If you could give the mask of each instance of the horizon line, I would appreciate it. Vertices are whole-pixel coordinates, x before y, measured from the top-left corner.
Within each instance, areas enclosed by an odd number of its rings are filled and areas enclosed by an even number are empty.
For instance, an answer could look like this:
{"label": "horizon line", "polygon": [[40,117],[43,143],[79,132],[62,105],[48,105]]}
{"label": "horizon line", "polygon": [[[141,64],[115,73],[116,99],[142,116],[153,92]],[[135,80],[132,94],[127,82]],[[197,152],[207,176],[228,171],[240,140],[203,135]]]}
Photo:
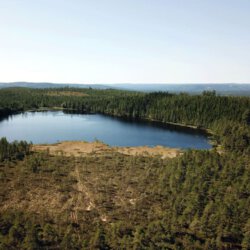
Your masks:
{"label": "horizon line", "polygon": [[86,85],[121,85],[126,84],[130,85],[141,84],[148,85],[153,84],[162,85],[166,85],[189,84],[250,84],[250,82],[165,82],[167,83],[159,82],[161,83],[155,82],[123,82],[115,83],[117,82],[109,83],[111,82],[95,83],[89,83],[71,82],[58,82],[40,81],[16,81],[4,82],[0,81],[0,84],[7,84],[22,83],[41,84],[66,84],[71,85],[69,84]]}

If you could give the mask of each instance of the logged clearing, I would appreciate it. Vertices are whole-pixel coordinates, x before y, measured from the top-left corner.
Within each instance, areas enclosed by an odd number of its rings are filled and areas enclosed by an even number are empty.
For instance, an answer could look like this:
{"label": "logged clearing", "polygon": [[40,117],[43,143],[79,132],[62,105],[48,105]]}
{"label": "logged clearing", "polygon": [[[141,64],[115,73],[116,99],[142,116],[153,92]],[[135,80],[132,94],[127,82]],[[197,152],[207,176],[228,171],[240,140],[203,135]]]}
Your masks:
{"label": "logged clearing", "polygon": [[[99,142],[64,142],[59,144],[49,145],[33,145],[33,152],[27,151],[24,143],[14,144],[16,150],[22,148],[26,155],[17,154],[16,157],[0,162],[0,249],[124,249],[247,249],[241,247],[241,237],[244,244],[243,232],[234,235],[235,231],[225,231],[230,238],[222,238],[219,248],[210,247],[210,243],[215,241],[216,234],[209,236],[210,228],[221,229],[221,223],[229,228],[232,222],[243,231],[246,227],[248,210],[248,197],[246,191],[246,185],[249,181],[249,158],[247,154],[238,160],[239,155],[218,154],[214,151],[187,151],[180,157],[163,159],[163,155],[155,157],[151,156],[143,147],[120,148],[108,146]],[[158,154],[169,152],[168,157],[173,157],[172,150],[161,147],[154,147],[149,151]],[[138,234],[145,243],[145,247],[137,248]],[[241,201],[240,211],[232,212],[231,207]],[[207,219],[213,216],[217,219],[216,223]],[[197,231],[197,225],[202,226],[201,231]],[[199,193],[195,196],[194,187]],[[9,146],[9,153],[14,148]],[[198,218],[197,211],[202,211]],[[227,173],[235,173],[239,176],[234,179],[235,174]],[[186,220],[189,224],[182,225]],[[195,241],[195,248],[191,247]],[[223,218],[222,222],[217,218]],[[177,215],[176,209],[180,210]]]}
{"label": "logged clearing", "polygon": [[66,156],[79,156],[91,154],[102,154],[114,152],[118,152],[127,155],[157,156],[158,154],[162,158],[173,158],[181,154],[181,150],[176,148],[169,148],[160,146],[150,147],[146,146],[132,147],[111,147],[103,143],[99,142],[95,142],[73,141],[66,141],[55,144],[35,145],[33,147],[33,151],[49,151],[53,155],[62,154]]}
{"label": "logged clearing", "polygon": [[[163,196],[158,195],[155,183],[159,181],[159,171],[165,168],[170,159],[163,159],[156,157],[130,156],[117,152],[112,148],[98,142],[91,143],[81,142],[65,142],[54,145],[49,145],[50,152],[46,151],[48,146],[37,145],[32,148],[41,152],[34,152],[27,156],[21,161],[0,163],[1,180],[0,185],[0,215],[5,214],[8,220],[12,214],[22,213],[30,220],[36,221],[44,226],[49,224],[51,227],[60,228],[63,236],[70,232],[80,243],[84,239],[91,243],[90,238],[95,235],[96,226],[101,224],[110,227],[122,224],[127,225],[128,230],[138,223],[144,223],[145,218],[156,218],[165,211],[166,207]],[[79,148],[86,155],[71,154]],[[66,154],[57,153],[60,148]],[[67,246],[63,249],[74,249]],[[92,155],[92,151],[100,153]],[[98,249],[89,247],[85,249]],[[62,249],[55,247],[54,249]]]}

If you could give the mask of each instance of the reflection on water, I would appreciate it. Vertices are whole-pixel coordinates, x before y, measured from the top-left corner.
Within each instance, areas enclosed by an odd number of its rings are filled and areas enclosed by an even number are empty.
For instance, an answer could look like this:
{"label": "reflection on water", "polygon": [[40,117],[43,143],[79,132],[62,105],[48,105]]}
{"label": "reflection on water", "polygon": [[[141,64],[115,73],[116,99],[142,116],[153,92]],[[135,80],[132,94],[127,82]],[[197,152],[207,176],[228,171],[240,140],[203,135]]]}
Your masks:
{"label": "reflection on water", "polygon": [[153,146],[160,145],[170,147],[186,148],[207,149],[212,148],[208,142],[207,135],[201,131],[189,128],[163,124],[158,122],[142,121],[112,117],[99,114],[76,114],[71,112],[55,111],[47,111],[45,112],[27,112],[6,117],[0,121],[0,137],[6,137],[10,140],[26,140],[35,143],[53,143],[65,140],[79,140],[92,141],[96,139],[100,140],[112,146],[140,146],[144,145]]}

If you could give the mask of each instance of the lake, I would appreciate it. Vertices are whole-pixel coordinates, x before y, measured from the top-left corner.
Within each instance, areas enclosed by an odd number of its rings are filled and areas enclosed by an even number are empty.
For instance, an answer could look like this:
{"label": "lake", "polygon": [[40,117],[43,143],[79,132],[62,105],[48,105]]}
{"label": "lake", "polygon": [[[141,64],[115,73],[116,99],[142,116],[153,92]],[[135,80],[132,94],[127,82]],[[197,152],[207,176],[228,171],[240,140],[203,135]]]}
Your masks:
{"label": "lake", "polygon": [[207,149],[211,148],[206,135],[200,131],[188,128],[165,125],[161,123],[145,121],[126,120],[99,114],[72,114],[61,111],[47,111],[45,112],[27,112],[10,116],[0,121],[0,137],[6,137],[9,141],[18,140],[25,140],[36,144],[49,143],[54,143],[67,140],[76,140],[93,141],[98,139],[111,146],[154,146],[159,145],[176,148],[184,148]]}

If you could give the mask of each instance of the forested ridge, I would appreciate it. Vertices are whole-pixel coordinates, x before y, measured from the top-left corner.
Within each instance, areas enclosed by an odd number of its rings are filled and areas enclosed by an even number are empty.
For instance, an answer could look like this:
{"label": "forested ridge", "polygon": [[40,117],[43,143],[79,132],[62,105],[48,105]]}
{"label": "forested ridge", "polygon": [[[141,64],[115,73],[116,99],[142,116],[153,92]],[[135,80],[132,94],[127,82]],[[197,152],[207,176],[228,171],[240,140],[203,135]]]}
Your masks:
{"label": "forested ridge", "polygon": [[56,156],[46,152],[33,152],[30,145],[24,142],[9,143],[4,139],[0,140],[0,249],[245,249],[250,249],[250,148],[250,134],[249,130],[250,114],[250,98],[242,97],[222,97],[213,92],[205,92],[201,95],[157,93],[144,93],[109,90],[76,89],[36,90],[16,88],[0,90],[0,103],[1,117],[27,110],[48,109],[57,107],[79,112],[93,112],[138,119],[147,119],[191,125],[212,130],[218,143],[222,145],[222,150],[187,150],[184,154],[173,159],[161,159],[160,157],[128,156],[116,152],[100,155],[92,154],[80,157],[66,156],[59,152]]}
{"label": "forested ridge", "polygon": [[[33,110],[44,108],[52,108],[56,107],[77,112],[91,113],[100,113],[129,118],[156,120],[162,122],[169,122],[187,125],[192,125],[198,127],[212,130],[218,143],[223,145],[225,149],[242,151],[247,149],[250,142],[249,124],[250,124],[250,97],[217,96],[214,91],[209,92],[207,91],[200,95],[189,95],[185,93],[179,94],[172,94],[160,92],[147,94],[143,93],[117,90],[106,90],[84,89],[67,88],[51,90],[42,89],[10,88],[0,90],[0,117],[19,112],[32,109]],[[80,92],[83,96],[79,95]]]}
{"label": "forested ridge", "polygon": [[[172,94],[161,92],[150,93],[146,94],[144,93],[114,90],[72,89],[67,88],[50,91],[46,89],[39,90],[20,88],[6,89],[0,90],[0,106],[1,114],[10,112],[23,111],[30,109],[58,107],[65,108],[77,111],[88,112],[99,112],[119,116],[135,118],[142,118],[153,119],[164,122],[172,122],[199,126],[207,128],[213,128],[216,124],[224,119],[231,121],[242,122],[250,122],[250,98],[246,97],[216,96],[216,92],[205,92],[201,95],[190,95],[185,93],[179,94]],[[83,96],[76,95],[79,93],[85,94]],[[65,95],[65,93],[71,93],[71,95]]]}

